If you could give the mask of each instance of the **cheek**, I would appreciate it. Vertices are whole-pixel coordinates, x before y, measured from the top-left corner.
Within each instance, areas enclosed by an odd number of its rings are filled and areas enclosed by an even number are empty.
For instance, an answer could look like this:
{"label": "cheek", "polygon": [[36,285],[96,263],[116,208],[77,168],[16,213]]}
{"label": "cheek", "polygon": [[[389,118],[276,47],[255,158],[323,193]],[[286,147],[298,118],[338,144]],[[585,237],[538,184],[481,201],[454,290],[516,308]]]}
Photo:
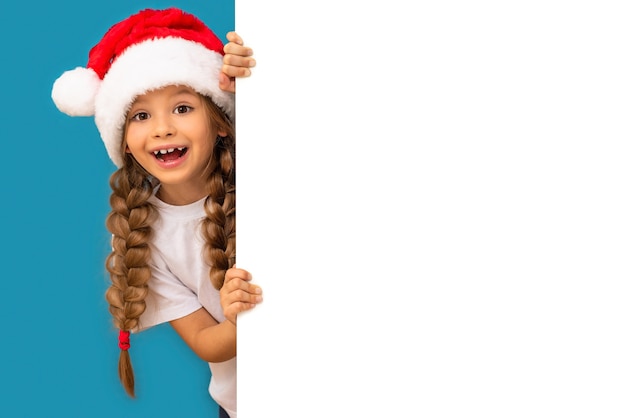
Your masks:
{"label": "cheek", "polygon": [[126,146],[125,147],[125,152],[133,154],[135,152],[141,149],[144,145],[141,139],[141,132],[136,128],[128,128],[126,132],[125,139]]}
{"label": "cheek", "polygon": [[125,152],[131,154],[136,150],[136,146],[134,142],[126,140]]}

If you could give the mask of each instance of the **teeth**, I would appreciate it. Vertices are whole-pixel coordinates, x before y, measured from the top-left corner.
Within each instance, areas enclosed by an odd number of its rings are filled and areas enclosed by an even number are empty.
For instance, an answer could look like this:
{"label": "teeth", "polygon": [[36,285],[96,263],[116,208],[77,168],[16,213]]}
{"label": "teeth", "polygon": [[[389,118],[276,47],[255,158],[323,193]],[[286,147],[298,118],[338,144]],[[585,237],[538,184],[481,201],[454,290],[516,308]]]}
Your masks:
{"label": "teeth", "polygon": [[176,149],[180,151],[184,151],[184,147],[179,147],[177,148],[172,148],[160,150],[153,151],[153,154],[156,156],[162,155],[173,152]]}

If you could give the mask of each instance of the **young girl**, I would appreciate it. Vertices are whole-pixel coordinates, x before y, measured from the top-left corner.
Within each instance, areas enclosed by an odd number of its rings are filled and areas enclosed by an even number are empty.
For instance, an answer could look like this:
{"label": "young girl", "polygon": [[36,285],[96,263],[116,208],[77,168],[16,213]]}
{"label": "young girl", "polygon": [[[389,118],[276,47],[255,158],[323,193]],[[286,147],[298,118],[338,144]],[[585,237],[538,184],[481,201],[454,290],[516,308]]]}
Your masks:
{"label": "young girl", "polygon": [[226,47],[198,18],[175,8],[163,10],[144,10],[112,26],[97,45],[91,49],[87,66],[66,72],[54,83],[52,98],[61,111],[73,116],[93,116],[109,156],[118,168],[111,176],[110,213],[105,223],[112,234],[112,251],[105,262],[112,282],[105,295],[119,335],[120,356],[119,367],[120,378],[129,395],[134,396],[134,377],[128,352],[130,334],[168,321],[196,354],[209,363],[212,375],[208,390],[220,407],[220,416],[236,417],[236,327],[238,314],[252,308],[262,300],[260,288],[252,283],[249,272],[235,267],[235,186],[234,77],[249,75],[248,67],[255,65],[249,51],[235,33],[229,33]]}

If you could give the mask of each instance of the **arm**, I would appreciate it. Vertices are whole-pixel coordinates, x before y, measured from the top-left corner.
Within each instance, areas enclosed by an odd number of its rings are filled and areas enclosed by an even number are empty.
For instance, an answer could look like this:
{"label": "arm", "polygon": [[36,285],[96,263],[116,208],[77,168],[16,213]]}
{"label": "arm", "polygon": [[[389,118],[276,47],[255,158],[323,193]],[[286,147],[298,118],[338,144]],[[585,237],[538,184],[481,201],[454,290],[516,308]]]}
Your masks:
{"label": "arm", "polygon": [[236,318],[238,313],[251,309],[262,301],[261,290],[259,286],[249,283],[252,278],[249,272],[233,267],[226,272],[225,280],[220,293],[221,304],[226,320],[220,323],[211,316],[208,311],[202,308],[185,317],[169,322],[172,326],[190,348],[202,359],[209,362],[220,362],[228,360],[236,356]]}
{"label": "arm", "polygon": [[224,47],[225,54],[223,61],[222,72],[220,75],[219,85],[222,90],[235,93],[235,77],[247,77],[251,75],[250,69],[256,65],[256,60],[252,58],[253,52],[251,48],[244,46],[243,41],[236,32],[230,32],[226,35],[229,41]]}
{"label": "arm", "polygon": [[169,322],[174,329],[191,349],[203,360],[209,362],[220,362],[228,360],[236,356],[236,326],[229,321],[225,321],[219,323],[203,307],[185,317]]}

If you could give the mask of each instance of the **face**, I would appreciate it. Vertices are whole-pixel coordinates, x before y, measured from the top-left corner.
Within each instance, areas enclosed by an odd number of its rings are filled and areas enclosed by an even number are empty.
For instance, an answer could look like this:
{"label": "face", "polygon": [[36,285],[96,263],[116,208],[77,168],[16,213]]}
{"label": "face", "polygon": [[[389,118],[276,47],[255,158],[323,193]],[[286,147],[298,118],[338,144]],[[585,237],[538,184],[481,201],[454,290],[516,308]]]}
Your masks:
{"label": "face", "polygon": [[169,196],[172,204],[187,204],[203,198],[206,194],[205,186],[206,168],[211,156],[215,140],[218,135],[225,136],[225,132],[219,132],[210,122],[201,96],[191,89],[183,86],[169,86],[139,96],[133,104],[128,114],[126,134],[126,152],[131,153],[141,166],[161,182],[160,194]]}

